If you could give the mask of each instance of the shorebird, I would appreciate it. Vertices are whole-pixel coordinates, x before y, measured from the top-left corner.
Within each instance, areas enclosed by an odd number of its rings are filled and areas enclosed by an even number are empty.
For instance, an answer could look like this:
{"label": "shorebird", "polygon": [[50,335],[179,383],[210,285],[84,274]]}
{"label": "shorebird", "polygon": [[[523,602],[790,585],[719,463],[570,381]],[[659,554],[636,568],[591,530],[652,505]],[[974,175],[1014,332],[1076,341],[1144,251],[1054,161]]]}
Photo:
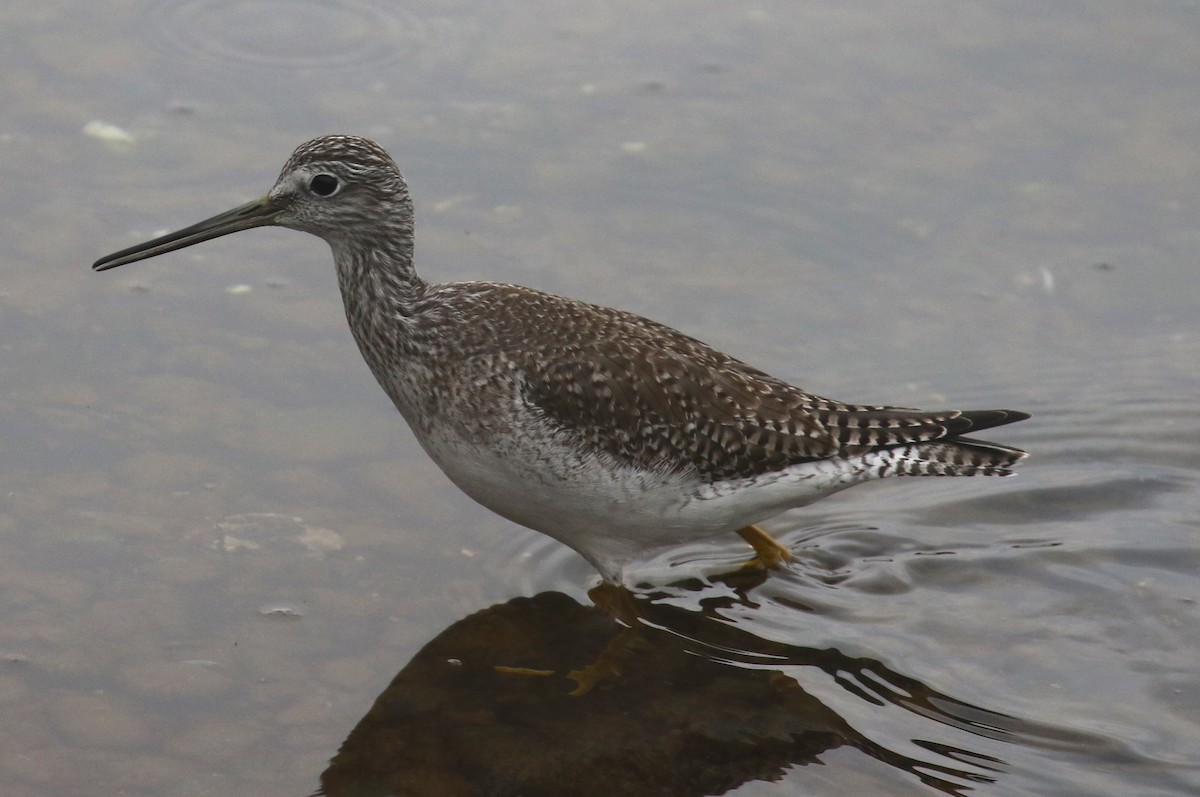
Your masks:
{"label": "shorebird", "polygon": [[635,314],[509,284],[490,282],[428,283],[414,270],[414,210],[407,185],[391,156],[375,142],[356,136],[331,135],[310,140],[296,149],[266,196],[191,226],[99,259],[92,268],[105,270],[243,230],[274,224],[323,237],[332,250],[347,319],[364,359],[429,456],[464,493],[507,519],[548,535],[578,551],[609,583],[620,584],[624,566],[652,551],[736,531],[768,566],[790,558],[789,551],[754,524],[861,482],[893,476],[1005,476],[1025,452],[963,435],[1030,417],[1015,410],[937,411],[843,403],[808,393],[671,328]]}

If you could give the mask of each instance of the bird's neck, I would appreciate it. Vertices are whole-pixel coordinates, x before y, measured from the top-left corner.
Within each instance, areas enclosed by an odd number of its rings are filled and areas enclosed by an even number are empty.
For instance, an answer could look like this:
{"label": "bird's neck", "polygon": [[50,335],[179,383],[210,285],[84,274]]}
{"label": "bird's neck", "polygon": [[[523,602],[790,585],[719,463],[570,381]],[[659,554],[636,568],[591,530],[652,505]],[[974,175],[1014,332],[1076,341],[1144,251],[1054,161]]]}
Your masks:
{"label": "bird's neck", "polygon": [[356,245],[353,241],[331,241],[341,291],[347,317],[357,339],[362,346],[365,336],[395,345],[401,342],[419,314],[429,286],[414,270],[411,238],[402,237],[365,247]]}
{"label": "bird's neck", "polygon": [[357,248],[350,252],[333,245],[340,287],[347,319],[361,353],[378,381],[414,429],[426,418],[435,416],[427,386],[433,382],[432,368],[438,354],[438,327],[442,316],[429,285],[415,272],[412,261],[412,248],[410,243],[398,247],[369,249]]}
{"label": "bird's neck", "polygon": [[366,242],[355,238],[328,239],[334,258],[341,290],[347,300],[356,295],[370,296],[373,307],[401,309],[419,300],[427,285],[414,269],[412,235],[381,236]]}

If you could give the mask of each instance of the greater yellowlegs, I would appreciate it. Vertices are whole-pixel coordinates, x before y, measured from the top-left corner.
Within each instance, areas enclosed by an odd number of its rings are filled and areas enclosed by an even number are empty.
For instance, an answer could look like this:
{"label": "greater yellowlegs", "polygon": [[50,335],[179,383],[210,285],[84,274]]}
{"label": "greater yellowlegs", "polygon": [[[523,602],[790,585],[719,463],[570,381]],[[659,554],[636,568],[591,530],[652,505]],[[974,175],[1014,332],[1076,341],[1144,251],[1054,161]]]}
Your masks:
{"label": "greater yellowlegs", "polygon": [[457,486],[481,504],[515,522],[548,535],[580,552],[610,582],[620,582],[623,565],[653,550],[736,531],[769,563],[788,558],[787,551],[753,524],[860,482],[898,475],[1006,475],[1025,452],[962,435],[1030,417],[1011,410],[935,411],[841,403],[808,393],[670,328],[634,314],[508,284],[487,282],[427,283],[413,269],[414,213],[406,182],[388,152],[365,138],[333,134],[297,147],[267,196],[188,227],[102,258],[92,268],[104,270],[245,229],[273,224],[312,233],[331,245],[347,318],[363,357],[428,454]]}

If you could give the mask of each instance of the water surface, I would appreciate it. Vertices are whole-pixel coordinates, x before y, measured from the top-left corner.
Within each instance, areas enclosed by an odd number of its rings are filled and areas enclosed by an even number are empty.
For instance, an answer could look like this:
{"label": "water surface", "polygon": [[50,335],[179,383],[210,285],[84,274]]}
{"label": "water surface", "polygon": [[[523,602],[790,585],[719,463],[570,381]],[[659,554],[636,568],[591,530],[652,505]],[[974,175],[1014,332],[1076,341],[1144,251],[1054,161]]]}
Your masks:
{"label": "water surface", "polygon": [[[80,7],[56,2],[0,12],[4,253],[0,264],[0,706],[0,777],[8,795],[334,794],[347,782],[419,784],[426,794],[534,793],[553,751],[577,774],[644,752],[645,780],[680,794],[1189,794],[1200,790],[1200,541],[1200,332],[1195,319],[1200,286],[1200,120],[1195,109],[1200,9],[1188,2],[828,3],[485,4],[175,0]],[[654,625],[623,659],[627,673],[574,698],[568,673],[603,652],[620,629],[589,606],[593,573],[568,550],[470,504],[426,459],[364,367],[344,324],[327,246],[291,231],[256,231],[98,276],[87,271],[94,258],[262,194],[295,144],[329,131],[367,134],[387,146],[405,171],[417,202],[419,267],[429,279],[503,279],[644,312],[826,396],[914,406],[1014,406],[1036,416],[994,435],[1033,454],[1013,480],[909,480],[857,488],[770,525],[799,555],[793,568],[760,581],[721,582],[710,575],[745,555],[735,537],[647,563],[644,609]],[[368,732],[415,728],[436,743],[388,782],[376,763],[408,761]],[[643,737],[603,713],[623,701],[638,708]],[[507,742],[508,749],[465,766],[461,752]],[[499,709],[472,696],[506,697]]]}

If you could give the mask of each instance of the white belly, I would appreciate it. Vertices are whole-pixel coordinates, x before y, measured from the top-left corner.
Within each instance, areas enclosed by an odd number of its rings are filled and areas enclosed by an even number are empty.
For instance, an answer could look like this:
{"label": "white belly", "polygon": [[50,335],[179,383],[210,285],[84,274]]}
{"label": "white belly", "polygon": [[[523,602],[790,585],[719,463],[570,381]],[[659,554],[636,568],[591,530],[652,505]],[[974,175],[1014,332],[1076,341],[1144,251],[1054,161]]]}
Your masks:
{"label": "white belly", "polygon": [[477,502],[512,521],[552,537],[576,550],[608,578],[616,581],[624,564],[653,550],[723,534],[816,499],[852,482],[837,484],[839,475],[830,463],[808,463],[757,481],[709,485],[683,474],[666,474],[618,465],[609,457],[586,454],[553,438],[535,436],[482,446],[459,439],[431,436],[421,440],[429,455],[455,484]]}

